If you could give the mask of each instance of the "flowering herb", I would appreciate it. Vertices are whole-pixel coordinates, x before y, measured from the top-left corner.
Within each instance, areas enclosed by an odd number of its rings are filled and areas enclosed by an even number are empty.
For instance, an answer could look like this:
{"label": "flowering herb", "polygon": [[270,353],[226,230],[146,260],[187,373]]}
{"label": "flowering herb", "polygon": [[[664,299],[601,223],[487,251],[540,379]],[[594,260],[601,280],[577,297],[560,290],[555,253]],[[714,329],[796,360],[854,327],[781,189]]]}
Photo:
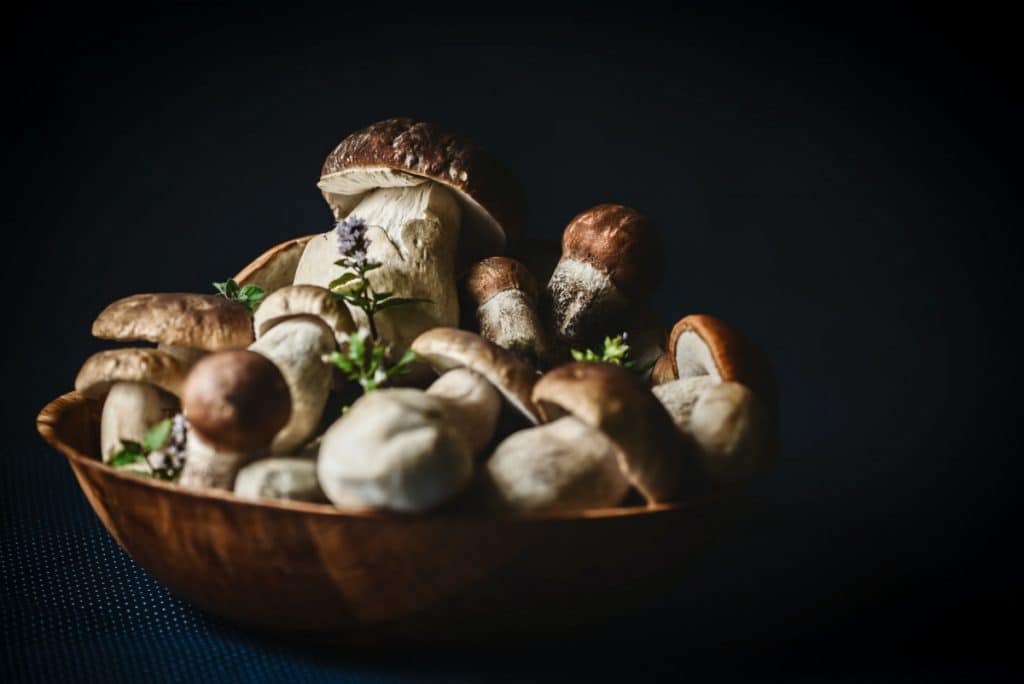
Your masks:
{"label": "flowering herb", "polygon": [[627,343],[628,333],[624,332],[615,338],[605,337],[602,349],[600,353],[590,349],[581,350],[575,349],[570,350],[573,359],[577,361],[598,362],[608,363],[632,370],[638,374],[643,375],[653,366],[653,362],[641,367],[636,367],[636,361],[628,358],[632,347]]}
{"label": "flowering herb", "polygon": [[366,235],[368,227],[364,219],[354,216],[350,216],[338,221],[335,227],[341,258],[333,263],[347,270],[342,275],[331,282],[329,287],[337,297],[362,310],[366,315],[371,339],[376,342],[380,339],[374,318],[376,312],[402,305],[429,302],[429,299],[396,297],[392,291],[384,292],[375,292],[367,277],[368,273],[381,267],[381,263],[370,261],[368,257],[368,249],[370,242]]}
{"label": "flowering herb", "polygon": [[240,286],[233,278],[226,281],[222,282],[214,282],[213,285],[221,295],[228,299],[238,301],[247,307],[250,311],[254,311],[265,297],[265,291],[257,286],[253,285]]}
{"label": "flowering herb", "polygon": [[186,458],[187,422],[180,412],[172,418],[161,421],[148,430],[141,444],[130,440],[122,440],[122,448],[111,459],[107,465],[126,470],[142,476],[168,481],[175,481]]}
{"label": "flowering herb", "polygon": [[368,331],[364,327],[357,332],[349,334],[347,342],[343,344],[343,351],[333,351],[327,359],[343,372],[347,379],[357,381],[365,393],[376,390],[383,383],[396,376],[406,374],[409,370],[409,364],[414,360],[416,355],[411,349],[406,351],[396,363],[389,367],[385,366],[386,347],[373,342]]}

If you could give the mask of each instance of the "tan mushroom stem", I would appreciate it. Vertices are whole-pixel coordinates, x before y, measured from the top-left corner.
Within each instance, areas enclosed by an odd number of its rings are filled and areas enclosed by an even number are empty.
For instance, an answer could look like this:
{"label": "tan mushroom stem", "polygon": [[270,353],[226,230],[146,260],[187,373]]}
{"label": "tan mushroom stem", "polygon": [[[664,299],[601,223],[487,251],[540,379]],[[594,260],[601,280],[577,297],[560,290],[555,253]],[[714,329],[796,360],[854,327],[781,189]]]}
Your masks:
{"label": "tan mushroom stem", "polygon": [[212,446],[195,430],[189,430],[187,442],[187,458],[178,481],[181,486],[193,488],[204,487],[219,489],[231,489],[238,473],[242,466],[260,455],[247,452],[230,451]]}
{"label": "tan mushroom stem", "polygon": [[457,368],[444,373],[426,390],[428,394],[444,399],[446,403],[447,420],[458,427],[458,433],[466,442],[467,448],[472,455],[481,451],[489,442],[495,431],[502,404],[501,394],[490,382],[480,375],[465,368]]}
{"label": "tan mushroom stem", "polygon": [[[415,303],[388,309],[375,315],[374,320],[381,338],[392,345],[395,354],[401,354],[418,334],[433,327],[457,325],[459,313],[455,276],[455,262],[459,238],[461,216],[459,204],[449,190],[437,183],[410,176],[412,186],[379,188],[362,197],[349,214],[363,219],[368,226],[367,237],[370,242],[367,258],[383,265],[367,275],[376,293],[392,292],[398,297],[427,299],[429,303]],[[332,231],[309,240],[298,264],[295,276],[295,284],[307,283],[326,287],[345,271],[334,263],[340,258],[336,233]],[[349,307],[357,325],[367,326],[366,316],[360,308]]]}
{"label": "tan mushroom stem", "polygon": [[176,398],[151,384],[139,382],[116,382],[111,386],[104,402],[101,417],[101,452],[104,462],[108,462],[114,454],[121,450],[123,440],[127,440],[142,443],[147,432],[153,425],[174,414],[177,410],[178,402]]}
{"label": "tan mushroom stem", "polygon": [[630,485],[619,466],[615,446],[604,435],[573,416],[565,416],[547,424],[514,433],[503,441],[487,461],[485,475],[486,505],[502,509],[536,512],[562,512],[617,505],[625,497]]}
{"label": "tan mushroom stem", "polygon": [[270,446],[271,454],[289,454],[313,436],[329,396],[332,380],[332,374],[323,357],[335,349],[334,333],[320,318],[307,315],[300,315],[283,320],[262,334],[249,348],[271,360],[283,375],[290,391],[292,411],[287,423],[274,438]]}
{"label": "tan mushroom stem", "polygon": [[500,346],[523,355],[535,364],[549,358],[551,353],[545,338],[543,327],[534,302],[527,294],[520,290],[506,290],[495,295],[477,308],[477,319],[481,334],[484,338],[492,341]]}
{"label": "tan mushroom stem", "polygon": [[581,344],[596,335],[600,335],[606,329],[619,327],[629,304],[627,297],[615,286],[608,274],[598,269],[589,263],[569,258],[563,258],[556,267],[547,285],[552,309],[552,323],[556,334],[563,340],[572,344]]}
{"label": "tan mushroom stem", "polygon": [[234,493],[241,497],[251,499],[279,499],[326,503],[327,499],[320,487],[317,479],[315,459],[290,457],[288,458],[269,458],[257,460],[246,465],[239,471],[235,480]]}

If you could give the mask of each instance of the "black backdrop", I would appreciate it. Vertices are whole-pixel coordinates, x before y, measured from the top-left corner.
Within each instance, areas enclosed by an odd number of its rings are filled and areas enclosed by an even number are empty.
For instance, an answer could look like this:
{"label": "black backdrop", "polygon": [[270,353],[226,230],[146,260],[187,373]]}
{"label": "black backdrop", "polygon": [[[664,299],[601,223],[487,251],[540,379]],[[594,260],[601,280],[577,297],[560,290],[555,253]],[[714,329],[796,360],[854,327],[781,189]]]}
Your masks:
{"label": "black backdrop", "polygon": [[[524,180],[531,236],[555,237],[574,213],[605,200],[629,204],[649,214],[665,232],[670,273],[656,303],[666,320],[699,311],[717,314],[749,332],[774,359],[780,380],[784,451],[778,470],[755,484],[751,519],[633,632],[661,638],[642,658],[658,667],[745,674],[946,671],[1000,666],[1010,634],[998,626],[1020,595],[1011,553],[1019,542],[1014,506],[1018,379],[1013,332],[1019,313],[1017,215],[1020,83],[1009,67],[1013,29],[1007,17],[974,5],[970,15],[871,6],[773,9],[703,5],[672,11],[631,3],[632,16],[582,4],[570,10],[527,6],[463,9],[391,5],[267,10],[225,4],[172,6],[160,13],[22,11],[7,28],[8,214],[3,288],[6,296],[3,411],[8,449],[4,526],[38,514],[25,497],[54,458],[33,432],[32,417],[45,401],[68,389],[82,359],[105,344],[89,337],[89,322],[106,303],[135,291],[204,291],[280,239],[327,229],[330,217],[314,186],[323,157],[348,131],[399,113],[438,122],[478,140]],[[16,662],[33,646],[26,638],[34,607],[5,616],[6,655]],[[32,506],[49,497],[81,497],[64,466],[53,468]],[[24,549],[17,549],[3,571],[6,606],[18,604],[10,578]],[[465,655],[422,663],[442,673]],[[53,606],[38,606],[53,621],[63,617]],[[302,652],[281,655],[301,668]]]}

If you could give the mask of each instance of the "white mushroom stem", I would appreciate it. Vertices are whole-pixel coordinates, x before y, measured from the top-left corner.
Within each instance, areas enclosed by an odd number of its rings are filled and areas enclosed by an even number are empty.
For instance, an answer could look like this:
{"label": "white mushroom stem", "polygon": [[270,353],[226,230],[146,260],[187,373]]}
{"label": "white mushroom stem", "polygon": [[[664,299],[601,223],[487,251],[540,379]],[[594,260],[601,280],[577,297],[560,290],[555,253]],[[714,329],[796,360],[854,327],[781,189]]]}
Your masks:
{"label": "white mushroom stem", "polygon": [[532,361],[547,360],[551,354],[542,325],[534,303],[530,296],[521,290],[509,289],[496,294],[477,308],[477,318],[481,336],[502,347],[530,357]]}
{"label": "white mushroom stem", "polygon": [[156,348],[178,359],[183,362],[189,367],[209,352],[205,350],[193,347],[159,343]]}
{"label": "white mushroom stem", "polygon": [[485,478],[486,504],[502,509],[536,512],[571,511],[618,505],[631,487],[619,466],[615,447],[604,435],[573,416],[567,416],[546,424],[516,432],[504,440],[487,461]]}
{"label": "white mushroom stem", "polygon": [[104,401],[101,419],[101,453],[104,462],[108,462],[122,447],[122,439],[142,443],[146,433],[154,424],[172,415],[177,409],[177,400],[171,395],[148,383],[130,382],[119,382],[112,385]]}
{"label": "white mushroom stem", "polygon": [[[411,187],[379,188],[365,195],[350,211],[350,215],[360,217],[367,223],[368,260],[383,264],[367,276],[376,292],[393,292],[400,297],[428,299],[430,303],[416,303],[383,311],[373,317],[380,336],[400,353],[422,332],[433,327],[457,325],[459,316],[455,274],[455,263],[461,220],[461,209],[451,191],[436,182],[422,181]],[[299,262],[294,283],[326,286],[345,271],[334,263],[340,259],[336,234],[332,231],[309,240]],[[361,309],[349,306],[357,326],[367,326],[366,318]]]}
{"label": "white mushroom stem", "polygon": [[569,342],[575,343],[584,340],[589,334],[593,334],[597,323],[615,318],[626,309],[628,301],[613,283],[608,275],[588,263],[572,259],[562,259],[556,267],[547,285],[547,289],[551,298],[553,325],[558,336]]}
{"label": "white mushroom stem", "polygon": [[313,458],[270,458],[257,460],[243,467],[238,473],[234,487],[234,493],[240,497],[252,499],[268,498],[314,502],[326,502],[327,499],[319,485],[316,473],[316,462]]}
{"label": "white mushroom stem", "polygon": [[289,421],[276,435],[270,446],[271,454],[288,454],[307,441],[313,434],[319,422],[328,398],[332,381],[332,374],[322,358],[335,348],[333,335],[327,326],[309,319],[295,318],[280,323],[272,328],[248,348],[265,356],[277,366],[289,387],[292,411]]}
{"label": "white mushroom stem", "polygon": [[468,450],[475,455],[487,445],[495,431],[501,408],[502,400],[500,393],[492,384],[480,375],[465,368],[457,368],[443,374],[426,390],[429,395],[445,399],[449,421],[453,424],[466,443]]}
{"label": "white mushroom stem", "polygon": [[218,449],[208,443],[194,429],[189,431],[187,441],[187,456],[178,481],[181,486],[192,488],[232,489],[238,472],[255,455]]}

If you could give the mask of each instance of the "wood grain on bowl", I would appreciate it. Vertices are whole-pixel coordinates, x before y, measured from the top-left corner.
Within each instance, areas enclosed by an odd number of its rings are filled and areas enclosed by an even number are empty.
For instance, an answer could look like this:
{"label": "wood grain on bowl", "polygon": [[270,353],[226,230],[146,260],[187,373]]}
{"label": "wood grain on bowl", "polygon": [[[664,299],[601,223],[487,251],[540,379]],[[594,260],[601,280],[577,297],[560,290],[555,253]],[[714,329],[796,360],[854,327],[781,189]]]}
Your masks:
{"label": "wood grain on bowl", "polygon": [[578,514],[489,517],[453,512],[422,515],[341,512],[329,505],[278,501],[250,501],[216,490],[188,490],[177,485],[130,475],[97,461],[99,404],[72,392],[50,402],[36,420],[40,435],[66,457],[82,489],[99,518],[126,552],[174,593],[199,608],[238,624],[286,637],[355,644],[470,644],[505,639],[576,638],[659,599],[671,585],[684,581],[682,571],[711,538],[731,508],[727,496],[692,503],[585,511]]}

